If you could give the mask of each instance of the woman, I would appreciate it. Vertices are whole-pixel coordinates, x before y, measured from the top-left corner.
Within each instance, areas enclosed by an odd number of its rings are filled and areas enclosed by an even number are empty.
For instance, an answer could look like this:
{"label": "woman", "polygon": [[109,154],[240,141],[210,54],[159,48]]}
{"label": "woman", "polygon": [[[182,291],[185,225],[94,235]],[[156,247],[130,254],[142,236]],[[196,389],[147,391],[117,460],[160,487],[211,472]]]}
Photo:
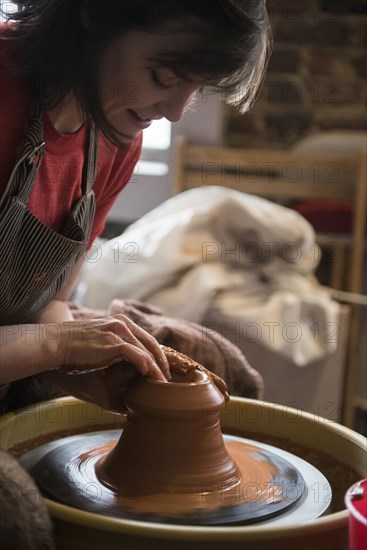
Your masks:
{"label": "woman", "polygon": [[179,121],[197,93],[204,87],[220,93],[225,101],[245,112],[254,101],[263,77],[268,54],[268,25],[264,1],[254,0],[115,0],[109,1],[17,0],[18,11],[11,14],[12,22],[1,27],[0,60],[2,95],[1,107],[0,240],[0,315],[1,335],[0,381],[4,395],[13,381],[55,369],[65,373],[93,371],[123,360],[133,365],[140,373],[159,380],[169,379],[169,368],[166,357],[155,339],[124,315],[76,321],[67,303],[86,251],[103,229],[107,214],[118,194],[129,180],[141,150],[142,131],[156,120],[164,117],[173,122]]}

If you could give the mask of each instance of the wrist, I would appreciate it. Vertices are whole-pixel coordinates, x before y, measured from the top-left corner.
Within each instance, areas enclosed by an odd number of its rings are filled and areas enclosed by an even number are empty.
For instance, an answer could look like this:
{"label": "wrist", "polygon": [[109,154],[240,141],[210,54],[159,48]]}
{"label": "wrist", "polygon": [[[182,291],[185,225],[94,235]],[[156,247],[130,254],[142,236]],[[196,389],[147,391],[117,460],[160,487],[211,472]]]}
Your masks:
{"label": "wrist", "polygon": [[[42,372],[54,371],[64,366],[65,360],[64,354],[65,342],[65,331],[69,323],[58,322],[60,323],[52,322],[41,324],[43,328],[43,335],[41,348],[42,360]],[[69,333],[69,340],[71,344],[71,337]]]}

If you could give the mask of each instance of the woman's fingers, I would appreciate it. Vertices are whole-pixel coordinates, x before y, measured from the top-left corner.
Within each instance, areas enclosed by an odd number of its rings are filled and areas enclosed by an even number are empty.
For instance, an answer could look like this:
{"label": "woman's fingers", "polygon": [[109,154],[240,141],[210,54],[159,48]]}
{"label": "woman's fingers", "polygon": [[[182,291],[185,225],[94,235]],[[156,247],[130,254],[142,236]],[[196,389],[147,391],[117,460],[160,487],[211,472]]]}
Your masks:
{"label": "woman's fingers", "polygon": [[64,330],[69,329],[69,338],[62,338],[60,354],[63,358],[61,370],[73,374],[101,369],[121,360],[125,360],[132,364],[141,374],[157,380],[166,381],[170,376],[169,368],[167,360],[157,341],[143,329],[134,323],[124,315],[115,315],[117,316],[82,322],[72,322],[62,323]]}
{"label": "woman's fingers", "polygon": [[125,322],[127,322],[127,328],[129,329],[136,339],[136,345],[144,350],[148,350],[167,380],[171,378],[169,364],[165,354],[156,339],[152,336],[146,331],[138,325],[129,319],[119,313],[118,315],[114,316],[119,319],[122,317]]}
{"label": "woman's fingers", "polygon": [[117,345],[116,350],[119,353],[115,359],[123,360],[127,361],[135,367],[141,375],[146,376],[161,381],[168,381],[150,353],[141,349],[137,345],[124,342]]}
{"label": "woman's fingers", "polygon": [[[170,371],[167,359],[156,339],[126,316],[121,314],[118,314],[108,319],[107,326],[122,340],[120,349],[123,354],[120,358],[130,360],[142,374],[147,375],[159,380],[166,380],[170,378]],[[129,343],[129,346],[124,345]]]}

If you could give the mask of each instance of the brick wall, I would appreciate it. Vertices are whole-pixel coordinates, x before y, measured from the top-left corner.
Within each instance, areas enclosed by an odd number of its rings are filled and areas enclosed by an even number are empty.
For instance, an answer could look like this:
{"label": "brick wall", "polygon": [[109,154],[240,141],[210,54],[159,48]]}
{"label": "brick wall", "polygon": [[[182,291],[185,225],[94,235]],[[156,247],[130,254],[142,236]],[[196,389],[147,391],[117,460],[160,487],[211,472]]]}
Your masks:
{"label": "brick wall", "polygon": [[267,5],[274,38],[274,46],[262,92],[257,103],[249,113],[240,116],[232,107],[226,107],[224,143],[233,146],[270,147],[287,148],[302,137],[322,131],[338,129],[359,130],[365,129],[366,113],[365,109],[367,64],[366,45],[367,4],[365,0],[268,0]]}

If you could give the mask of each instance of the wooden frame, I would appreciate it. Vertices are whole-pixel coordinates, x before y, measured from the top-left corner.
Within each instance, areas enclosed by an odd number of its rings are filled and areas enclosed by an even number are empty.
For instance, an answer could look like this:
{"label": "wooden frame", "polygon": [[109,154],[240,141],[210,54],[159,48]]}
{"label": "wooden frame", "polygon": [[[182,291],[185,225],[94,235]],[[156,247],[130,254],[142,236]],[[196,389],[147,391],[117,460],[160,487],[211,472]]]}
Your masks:
{"label": "wooden frame", "polygon": [[[183,136],[177,136],[174,141],[175,154],[174,177],[174,193],[189,189],[209,185],[218,185],[248,193],[252,193],[271,200],[335,200],[352,202],[354,206],[350,261],[348,265],[347,281],[344,290],[358,296],[359,304],[367,303],[366,297],[363,297],[363,264],[365,245],[366,217],[367,213],[366,154],[364,150],[354,155],[299,153],[289,151],[265,149],[253,149],[201,146],[190,144]],[[343,421],[348,425],[353,424],[357,361],[354,349],[360,337],[361,306],[352,305],[353,310],[350,330],[348,362],[346,372]],[[310,182],[310,172],[315,174]]]}

